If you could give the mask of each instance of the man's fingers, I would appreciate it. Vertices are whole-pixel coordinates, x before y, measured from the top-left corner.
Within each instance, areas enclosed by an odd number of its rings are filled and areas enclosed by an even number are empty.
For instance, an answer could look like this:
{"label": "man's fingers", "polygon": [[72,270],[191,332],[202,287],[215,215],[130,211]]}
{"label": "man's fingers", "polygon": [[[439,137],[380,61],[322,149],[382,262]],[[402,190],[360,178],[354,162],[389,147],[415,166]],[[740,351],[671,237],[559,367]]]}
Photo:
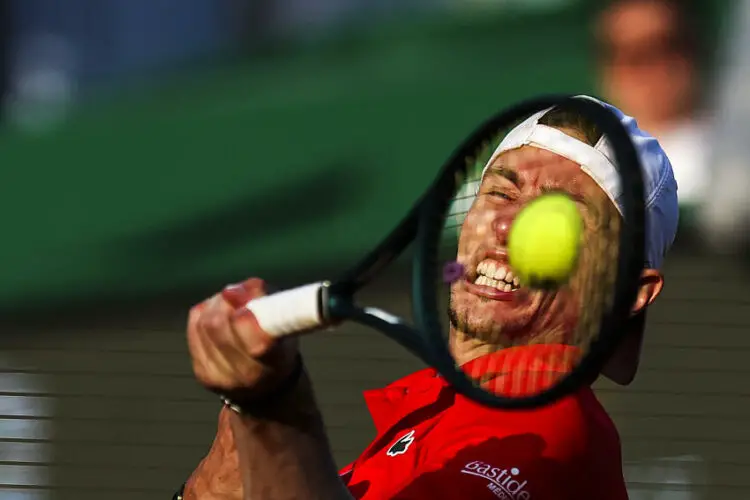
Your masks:
{"label": "man's fingers", "polygon": [[206,361],[207,357],[202,336],[198,326],[200,318],[201,310],[204,306],[203,303],[193,307],[189,312],[187,332],[187,340],[192,362],[192,367],[197,379],[202,383],[207,382],[209,376],[206,369]]}
{"label": "man's fingers", "polygon": [[215,330],[221,324],[215,312],[216,300],[209,299],[191,309],[189,316],[187,334],[188,345],[192,360],[192,367],[196,377],[200,383],[208,387],[214,387],[218,388],[232,385],[231,368],[217,356],[217,350],[215,346]]}
{"label": "man's fingers", "polygon": [[263,280],[256,278],[251,278],[241,283],[230,285],[224,288],[221,293],[222,298],[230,304],[233,308],[238,309],[245,306],[248,302],[256,298],[266,295],[266,287]]}
{"label": "man's fingers", "polygon": [[230,319],[231,325],[238,343],[242,345],[247,353],[254,358],[258,358],[266,354],[272,348],[275,343],[275,339],[262,330],[258,324],[256,319],[252,312],[245,308],[243,308],[234,312]]}
{"label": "man's fingers", "polygon": [[244,287],[242,284],[232,284],[224,288],[220,293],[221,297],[235,309],[240,308],[245,306],[245,304],[254,298]]}
{"label": "man's fingers", "polygon": [[194,351],[201,354],[201,359],[197,360],[199,367],[196,371],[206,372],[200,380],[206,385],[218,390],[232,390],[243,385],[252,383],[258,369],[258,363],[245,350],[244,344],[240,343],[234,330],[227,313],[214,312],[208,315],[198,323]]}
{"label": "man's fingers", "polygon": [[[188,343],[193,359],[193,367],[197,377],[204,384],[220,389],[230,389],[251,382],[260,368],[259,359],[273,347],[273,339],[261,330],[251,312],[243,307],[236,309],[225,299],[226,290],[191,309],[188,320]],[[228,293],[232,298],[244,301],[244,299],[259,294],[263,283],[251,283],[251,290],[229,289]]]}
{"label": "man's fingers", "polygon": [[236,369],[232,360],[228,355],[226,350],[221,348],[210,339],[202,336],[199,341],[202,346],[202,351],[204,355],[202,362],[202,369],[205,374],[203,379],[198,378],[202,384],[213,391],[222,393],[242,386],[244,379],[236,373]]}
{"label": "man's fingers", "polygon": [[216,392],[225,393],[241,389],[253,392],[267,390],[294,365],[293,358],[296,354],[296,341],[290,338],[291,344],[272,337],[262,330],[252,312],[245,307],[246,303],[265,294],[265,285],[262,280],[254,278],[237,285],[229,286],[219,293],[189,310],[187,338],[193,362],[193,370],[201,384]]}

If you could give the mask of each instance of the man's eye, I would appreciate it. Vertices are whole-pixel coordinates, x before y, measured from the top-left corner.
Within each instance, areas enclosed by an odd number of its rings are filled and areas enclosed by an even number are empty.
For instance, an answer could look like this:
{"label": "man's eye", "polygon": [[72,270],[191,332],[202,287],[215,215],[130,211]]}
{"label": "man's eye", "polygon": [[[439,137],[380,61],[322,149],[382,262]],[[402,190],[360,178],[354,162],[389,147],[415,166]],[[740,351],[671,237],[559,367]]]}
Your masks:
{"label": "man's eye", "polygon": [[496,197],[507,200],[510,200],[511,198],[508,194],[500,191],[492,190],[494,191],[489,191],[488,194],[494,197]]}

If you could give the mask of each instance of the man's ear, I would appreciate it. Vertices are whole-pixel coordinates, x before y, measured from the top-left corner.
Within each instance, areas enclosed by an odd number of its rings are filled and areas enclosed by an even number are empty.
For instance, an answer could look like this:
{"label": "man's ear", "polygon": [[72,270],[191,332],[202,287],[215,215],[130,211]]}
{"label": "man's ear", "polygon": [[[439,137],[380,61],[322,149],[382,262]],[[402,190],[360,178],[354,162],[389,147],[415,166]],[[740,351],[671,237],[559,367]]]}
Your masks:
{"label": "man's ear", "polygon": [[664,283],[664,277],[657,269],[644,269],[641,274],[640,282],[636,300],[631,311],[631,315],[634,316],[642,312],[645,308],[653,303],[662,291]]}
{"label": "man's ear", "polygon": [[632,309],[627,332],[617,348],[602,370],[603,375],[619,385],[629,385],[634,379],[638,369],[645,326],[645,316],[646,308],[660,295],[664,282],[663,275],[656,269],[644,269],[642,273],[637,297]]}

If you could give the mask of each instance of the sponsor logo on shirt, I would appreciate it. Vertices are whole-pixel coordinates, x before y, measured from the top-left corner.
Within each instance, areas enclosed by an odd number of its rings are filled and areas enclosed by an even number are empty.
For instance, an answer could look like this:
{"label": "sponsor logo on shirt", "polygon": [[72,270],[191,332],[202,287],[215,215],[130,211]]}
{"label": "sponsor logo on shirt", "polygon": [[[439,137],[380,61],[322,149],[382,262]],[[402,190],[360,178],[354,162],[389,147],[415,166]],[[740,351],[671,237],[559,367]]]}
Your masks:
{"label": "sponsor logo on shirt", "polygon": [[414,437],[415,431],[411,430],[410,432],[403,436],[398,439],[387,451],[387,455],[392,457],[397,455],[404,454],[409,448],[414,441]]}
{"label": "sponsor logo on shirt", "polygon": [[475,476],[488,480],[487,488],[491,490],[498,498],[505,500],[531,500],[531,494],[525,489],[528,482],[521,479],[521,472],[517,467],[507,468],[494,467],[490,464],[480,461],[475,461],[466,464],[461,471],[461,473]]}

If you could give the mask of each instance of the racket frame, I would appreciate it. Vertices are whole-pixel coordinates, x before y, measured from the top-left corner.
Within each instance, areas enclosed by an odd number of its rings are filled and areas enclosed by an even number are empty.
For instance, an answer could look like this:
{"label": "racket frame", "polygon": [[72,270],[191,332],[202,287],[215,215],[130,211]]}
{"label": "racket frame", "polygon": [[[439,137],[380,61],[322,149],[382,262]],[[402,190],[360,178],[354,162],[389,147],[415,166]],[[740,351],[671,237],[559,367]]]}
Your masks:
{"label": "racket frame", "polygon": [[[557,95],[523,102],[489,119],[459,147],[446,164],[421,205],[413,273],[413,310],[416,329],[426,338],[422,344],[432,365],[462,394],[487,406],[519,409],[543,406],[575,391],[582,386],[594,381],[627,332],[628,320],[637,295],[640,275],[644,265],[645,229],[644,189],[641,165],[635,148],[627,132],[614,113],[595,101],[570,95]],[[437,281],[442,263],[437,261],[444,221],[451,204],[451,198],[459,186],[457,172],[465,166],[464,158],[474,153],[493,132],[524,119],[535,113],[553,107],[567,107],[582,114],[596,123],[611,143],[622,186],[621,209],[622,213],[615,290],[612,306],[602,317],[598,335],[576,368],[546,391],[524,397],[504,397],[489,393],[476,386],[455,363],[447,347],[439,318],[445,312],[438,310]]]}
{"label": "racket frame", "polygon": [[[624,336],[626,323],[636,296],[639,276],[644,262],[644,224],[643,180],[637,153],[627,133],[615,115],[598,103],[570,95],[555,95],[526,101],[493,116],[471,134],[455,151],[425,194],[416,202],[408,214],[374,250],[336,281],[316,283],[279,292],[247,303],[248,310],[258,309],[257,300],[265,300],[264,311],[268,311],[262,322],[273,336],[295,335],[328,328],[348,320],[376,329],[403,346],[435,369],[463,395],[487,406],[510,409],[532,408],[548,404],[592,382]],[[618,264],[614,305],[602,319],[599,336],[579,365],[559,382],[544,392],[526,397],[510,398],[490,394],[475,386],[460,368],[456,367],[445,341],[440,316],[446,312],[438,310],[437,292],[440,263],[437,259],[444,222],[458,184],[467,173],[465,158],[478,150],[493,134],[537,112],[555,106],[569,106],[594,120],[610,140],[621,175],[623,221],[620,234]],[[358,306],[355,302],[355,294],[398,257],[413,242],[415,246],[412,276],[412,300],[414,326],[382,309]]]}

